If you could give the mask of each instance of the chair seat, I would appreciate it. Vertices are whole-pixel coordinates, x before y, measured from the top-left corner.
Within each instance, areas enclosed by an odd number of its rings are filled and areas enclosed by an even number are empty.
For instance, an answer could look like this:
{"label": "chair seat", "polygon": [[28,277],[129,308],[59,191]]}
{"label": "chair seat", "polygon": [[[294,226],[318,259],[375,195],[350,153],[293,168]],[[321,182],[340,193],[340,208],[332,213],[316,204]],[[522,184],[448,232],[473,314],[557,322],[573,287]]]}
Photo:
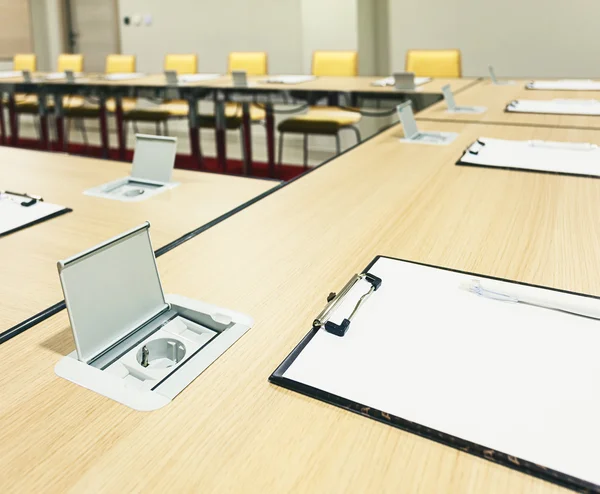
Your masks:
{"label": "chair seat", "polygon": [[[225,113],[226,117],[237,117],[242,118],[243,114],[243,108],[242,104],[238,103],[230,103],[225,104]],[[262,108],[256,105],[249,105],[250,119],[253,122],[258,122],[262,121],[266,119],[266,111]]]}
{"label": "chair seat", "polygon": [[[134,110],[136,107],[136,98],[122,98],[122,108],[124,112],[128,112]],[[108,112],[112,113],[116,113],[116,104],[114,98],[111,98],[106,101],[106,108]]]}
{"label": "chair seat", "polygon": [[[200,128],[210,128],[212,129],[216,127],[216,118],[214,114],[198,114],[198,123]],[[227,116],[226,114],[225,121],[225,126],[227,130],[232,130],[239,129],[242,124],[242,116]]]}
{"label": "chair seat", "polygon": [[357,124],[361,119],[360,113],[351,111],[341,110],[329,107],[311,107],[308,113],[287,119],[282,122],[278,125],[279,132],[318,134],[336,134],[340,129]]}
{"label": "chair seat", "polygon": [[135,109],[124,113],[123,118],[127,121],[138,121],[155,122],[160,121],[160,122],[168,120],[171,115],[169,111],[164,110],[159,107],[155,109]]}
{"label": "chair seat", "polygon": [[187,117],[189,110],[189,106],[186,100],[170,100],[165,102],[158,106],[159,110],[167,111],[171,117]]}

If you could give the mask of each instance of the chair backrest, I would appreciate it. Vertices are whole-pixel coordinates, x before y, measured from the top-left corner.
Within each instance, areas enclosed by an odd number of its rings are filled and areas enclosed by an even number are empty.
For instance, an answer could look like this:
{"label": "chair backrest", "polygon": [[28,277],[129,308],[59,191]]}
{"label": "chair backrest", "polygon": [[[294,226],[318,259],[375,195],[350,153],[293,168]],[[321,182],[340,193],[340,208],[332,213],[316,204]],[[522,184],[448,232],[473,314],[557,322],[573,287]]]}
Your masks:
{"label": "chair backrest", "polygon": [[26,71],[35,72],[37,69],[37,58],[35,54],[16,54],[13,58],[13,70],[18,71]]}
{"label": "chair backrest", "polygon": [[317,51],[313,53],[312,68],[312,74],[316,76],[358,76],[358,53],[355,51]]}
{"label": "chair backrest", "polygon": [[232,73],[234,71],[244,71],[251,76],[262,76],[267,75],[268,69],[267,52],[232,52],[229,54],[228,65],[228,73]]}
{"label": "chair backrest", "polygon": [[423,77],[437,77],[456,78],[461,77],[462,72],[461,59],[461,52],[457,49],[451,49],[447,50],[408,50],[406,57],[406,72],[414,72],[416,76]]}
{"label": "chair backrest", "polygon": [[169,54],[165,56],[164,69],[166,71],[175,71],[178,75],[187,74],[192,74],[197,73],[197,67],[198,63],[196,54]]}
{"label": "chair backrest", "polygon": [[59,72],[72,71],[76,73],[83,72],[83,54],[62,54],[58,56],[57,71]]}
{"label": "chair backrest", "polygon": [[106,58],[106,62],[105,71],[107,74],[116,73],[132,73],[136,71],[136,59],[135,55],[110,54]]}

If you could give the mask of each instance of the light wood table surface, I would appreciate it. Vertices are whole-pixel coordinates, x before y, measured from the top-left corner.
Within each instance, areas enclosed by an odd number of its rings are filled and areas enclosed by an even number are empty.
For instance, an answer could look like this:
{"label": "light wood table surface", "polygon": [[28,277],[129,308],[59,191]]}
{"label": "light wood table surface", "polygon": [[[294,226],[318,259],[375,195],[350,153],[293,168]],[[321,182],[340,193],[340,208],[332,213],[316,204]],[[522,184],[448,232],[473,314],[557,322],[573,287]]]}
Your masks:
{"label": "light wood table surface", "polygon": [[547,139],[578,139],[600,143],[600,132],[560,129],[423,122],[422,128],[461,132],[455,143],[447,147],[400,143],[401,131],[398,125],[278,191],[158,259],[164,290],[248,313],[257,321],[251,330],[166,407],[151,413],[136,412],[55,376],[53,366],[75,348],[65,310],[0,347],[0,491],[93,492],[261,492],[362,493],[367,492],[540,494],[566,492],[557,486],[267,383],[269,375],[308,331],[330,291],[340,289],[354,273],[362,271],[377,253],[558,288],[600,295],[600,281],[595,268],[600,262],[600,180],[453,165],[467,145],[482,134],[502,138]]}
{"label": "light wood table surface", "polygon": [[0,331],[6,330],[63,299],[56,266],[57,261],[66,258],[147,220],[152,223],[152,237],[155,248],[159,248],[277,185],[277,182],[181,170],[174,170],[173,177],[181,185],[144,201],[128,203],[83,195],[84,190],[129,175],[131,164],[4,147],[0,147],[0,190],[4,189],[40,195],[47,201],[72,208],[71,212],[0,238],[0,277],[3,281],[0,287]]}
{"label": "light wood table surface", "polygon": [[542,100],[563,99],[600,99],[600,91],[567,91],[527,90],[524,85],[532,79],[517,80],[515,85],[493,85],[488,78],[458,94],[455,99],[458,106],[487,106],[487,112],[480,114],[464,114],[448,113],[446,103],[442,101],[431,106],[418,114],[416,118],[440,121],[477,122],[499,124],[545,126],[588,129],[600,129],[600,116],[556,115],[548,114],[514,113],[505,112],[506,105],[516,99]]}

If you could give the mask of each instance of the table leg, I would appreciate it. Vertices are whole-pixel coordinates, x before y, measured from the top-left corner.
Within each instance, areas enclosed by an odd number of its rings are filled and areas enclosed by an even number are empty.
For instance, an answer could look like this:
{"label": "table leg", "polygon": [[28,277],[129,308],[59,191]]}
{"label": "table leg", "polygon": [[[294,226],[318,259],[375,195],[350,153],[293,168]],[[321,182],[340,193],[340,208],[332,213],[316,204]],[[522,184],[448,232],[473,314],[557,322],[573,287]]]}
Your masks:
{"label": "table leg", "polygon": [[3,99],[4,95],[0,91],[0,145],[6,145],[7,142],[6,129],[4,110],[4,103]]}
{"label": "table leg", "polygon": [[193,160],[197,165],[199,169],[204,169],[204,162],[200,144],[200,137],[199,133],[200,131],[198,123],[198,110],[197,99],[194,95],[190,95],[187,99],[188,103],[188,121],[189,127],[190,149]]}
{"label": "table leg", "polygon": [[217,160],[219,168],[225,173],[227,170],[226,135],[225,109],[225,105],[223,100],[217,92],[215,98],[215,132],[216,142]]}
{"label": "table leg", "polygon": [[106,107],[106,99],[104,95],[100,96],[99,104],[100,108],[99,112],[100,122],[101,143],[102,149],[102,157],[106,160],[109,156],[109,151],[110,145],[109,140],[108,127]]}
{"label": "table leg", "polygon": [[273,107],[272,103],[268,103],[265,105],[266,115],[266,124],[267,144],[268,166],[269,173],[269,177],[274,178],[275,176],[275,127]]}
{"label": "table leg", "polygon": [[121,96],[115,96],[115,114],[117,131],[118,143],[118,156],[119,160],[124,161],[126,154],[126,137],[124,131],[123,109]]}
{"label": "table leg", "polygon": [[18,116],[16,112],[16,104],[15,97],[14,93],[10,93],[8,102],[9,112],[9,120],[11,136],[10,141],[11,146],[17,146],[18,144],[19,137],[18,120]]}
{"label": "table leg", "polygon": [[243,118],[242,120],[243,140],[244,138],[243,147],[243,161],[244,175],[249,176],[252,172],[252,140],[251,129],[250,106],[247,102],[242,103]]}
{"label": "table leg", "polygon": [[38,93],[38,110],[40,122],[40,135],[42,147],[44,150],[48,150],[50,142],[49,138],[48,119],[47,108],[46,95],[43,93]]}
{"label": "table leg", "polygon": [[55,120],[57,140],[58,147],[59,151],[63,152],[67,152],[67,144],[66,140],[65,127],[62,95],[54,95]]}

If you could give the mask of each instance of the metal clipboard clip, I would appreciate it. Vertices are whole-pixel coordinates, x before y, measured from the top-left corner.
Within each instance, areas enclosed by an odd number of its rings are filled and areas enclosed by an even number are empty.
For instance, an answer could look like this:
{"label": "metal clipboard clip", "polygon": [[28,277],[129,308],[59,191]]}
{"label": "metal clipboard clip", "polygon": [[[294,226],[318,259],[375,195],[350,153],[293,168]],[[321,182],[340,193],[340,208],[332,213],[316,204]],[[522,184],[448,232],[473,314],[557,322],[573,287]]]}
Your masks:
{"label": "metal clipboard clip", "polygon": [[[368,273],[364,273],[359,275],[354,275],[351,280],[347,283],[339,293],[331,292],[327,298],[328,304],[313,322],[313,328],[319,328],[324,326],[326,331],[330,333],[341,337],[345,335],[353,318],[361,306],[369,296],[381,286],[382,282],[381,278]],[[342,324],[337,324],[329,320],[334,310],[344,299],[356,283],[364,279],[372,285],[367,292],[363,294],[348,317],[343,319]]]}
{"label": "metal clipboard clip", "polygon": [[14,196],[19,198],[23,198],[24,200],[17,199],[15,202],[17,202],[22,206],[27,207],[31,206],[35,204],[39,201],[43,201],[43,197],[24,193],[20,193],[8,191],[0,191],[0,199],[3,195],[10,196]]}

